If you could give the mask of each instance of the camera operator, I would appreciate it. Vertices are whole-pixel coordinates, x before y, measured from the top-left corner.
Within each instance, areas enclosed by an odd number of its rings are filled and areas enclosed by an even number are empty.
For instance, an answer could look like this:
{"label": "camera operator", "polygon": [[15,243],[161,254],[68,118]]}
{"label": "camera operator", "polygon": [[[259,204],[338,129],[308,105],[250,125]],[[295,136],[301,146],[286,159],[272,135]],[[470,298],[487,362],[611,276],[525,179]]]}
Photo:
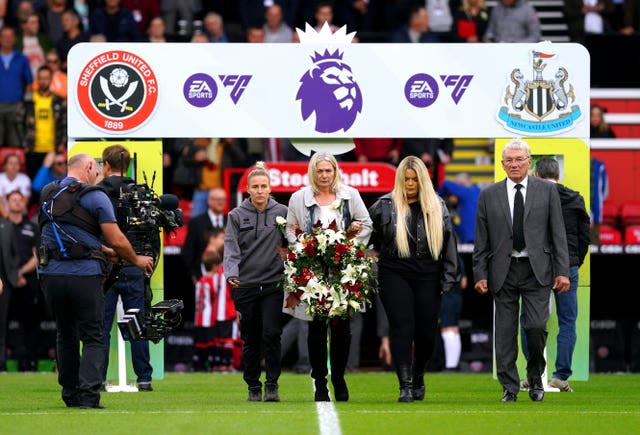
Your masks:
{"label": "camera operator", "polygon": [[[125,312],[130,309],[139,309],[142,316],[145,316],[145,307],[149,306],[151,301],[149,295],[145,301],[145,278],[141,270],[130,264],[124,264],[115,283],[108,289],[105,295],[104,330],[105,352],[104,365],[102,375],[105,383],[109,359],[110,341],[111,337],[110,333],[119,295],[121,298]],[[115,209],[117,210],[121,187],[134,184],[134,180],[121,174],[125,172],[130,163],[130,152],[121,145],[113,145],[104,149],[102,154],[103,172],[104,178],[98,185],[105,189]],[[139,391],[151,391],[152,369],[150,362],[149,344],[148,340],[133,340],[131,344],[132,365],[137,377],[137,383]],[[138,246],[135,242],[136,234],[125,230],[126,226],[120,225],[126,236],[133,246]]]}
{"label": "camera operator", "polygon": [[[39,221],[42,237],[42,243],[39,249],[39,271],[42,287],[55,318],[57,329],[57,347],[58,381],[62,388],[62,399],[68,407],[101,408],[99,391],[102,381],[102,370],[104,355],[104,340],[103,327],[104,301],[103,284],[115,254],[149,274],[153,272],[153,258],[136,255],[130,243],[117,225],[113,207],[108,197],[102,189],[94,185],[100,173],[100,168],[93,158],[86,154],[77,154],[68,161],[68,176],[46,186],[41,195],[42,204]],[[101,244],[101,235],[110,247]],[[83,344],[80,356],[80,340]]]}

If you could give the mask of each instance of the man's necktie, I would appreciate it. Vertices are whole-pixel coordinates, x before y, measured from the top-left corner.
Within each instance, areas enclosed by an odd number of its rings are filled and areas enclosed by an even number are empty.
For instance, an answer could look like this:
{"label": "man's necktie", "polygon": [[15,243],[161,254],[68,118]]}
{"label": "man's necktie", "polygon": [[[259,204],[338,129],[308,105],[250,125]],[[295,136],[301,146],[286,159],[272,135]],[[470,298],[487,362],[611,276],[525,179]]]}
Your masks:
{"label": "man's necktie", "polygon": [[522,185],[520,184],[515,184],[516,191],[514,200],[513,219],[513,249],[519,252],[525,248],[525,243],[523,223],[524,213],[524,199],[521,191]]}

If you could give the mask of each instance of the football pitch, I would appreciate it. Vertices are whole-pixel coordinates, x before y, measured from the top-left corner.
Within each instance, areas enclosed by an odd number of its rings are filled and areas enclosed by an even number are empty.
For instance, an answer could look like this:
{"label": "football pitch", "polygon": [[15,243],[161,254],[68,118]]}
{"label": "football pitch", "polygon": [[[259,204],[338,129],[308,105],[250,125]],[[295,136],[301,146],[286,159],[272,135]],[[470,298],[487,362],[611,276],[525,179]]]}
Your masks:
{"label": "football pitch", "polygon": [[427,393],[424,401],[405,404],[397,403],[398,389],[395,374],[387,372],[347,374],[351,398],[348,402],[316,404],[313,400],[313,387],[309,376],[284,373],[280,379],[280,403],[246,402],[247,393],[241,374],[187,374],[167,373],[164,380],[153,382],[154,391],[149,393],[102,393],[102,402],[107,408],[100,410],[67,409],[61,400],[56,375],[52,373],[40,374],[9,373],[0,375],[0,434],[223,434],[320,434],[325,435],[372,434],[530,434],[534,433],[617,434],[640,434],[640,375],[592,374],[589,382],[572,382],[575,393],[547,393],[543,402],[532,403],[525,392],[521,392],[516,403],[500,403],[501,389],[490,374],[456,374],[426,373]]}

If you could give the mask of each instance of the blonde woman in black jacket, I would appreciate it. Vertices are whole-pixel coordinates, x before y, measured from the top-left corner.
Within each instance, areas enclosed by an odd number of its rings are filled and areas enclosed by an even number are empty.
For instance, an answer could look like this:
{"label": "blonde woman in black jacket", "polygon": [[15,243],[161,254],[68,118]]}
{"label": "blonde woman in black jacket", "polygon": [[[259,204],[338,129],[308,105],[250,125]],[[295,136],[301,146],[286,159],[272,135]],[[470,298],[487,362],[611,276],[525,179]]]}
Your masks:
{"label": "blonde woman in black jacket", "polygon": [[441,292],[450,290],[457,280],[457,248],[450,218],[443,200],[435,192],[426,167],[420,159],[414,156],[408,156],[400,162],[396,174],[394,190],[377,201],[369,210],[373,223],[372,242],[379,255],[378,272],[381,298],[389,320],[391,351],[396,368],[400,387],[399,402],[411,402],[415,400],[423,400],[425,392],[423,376],[426,365],[433,351],[437,333]]}

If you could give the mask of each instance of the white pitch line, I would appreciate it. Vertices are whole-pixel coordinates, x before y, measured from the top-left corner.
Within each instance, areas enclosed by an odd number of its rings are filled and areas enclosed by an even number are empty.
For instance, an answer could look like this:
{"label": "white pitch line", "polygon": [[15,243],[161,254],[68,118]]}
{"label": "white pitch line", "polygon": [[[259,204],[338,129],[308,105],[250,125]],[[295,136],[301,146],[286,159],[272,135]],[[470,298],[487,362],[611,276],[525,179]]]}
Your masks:
{"label": "white pitch line", "polygon": [[321,435],[341,435],[341,429],[339,419],[333,402],[316,402],[316,410],[317,410],[319,426]]}
{"label": "white pitch line", "polygon": [[[0,416],[4,417],[17,416],[29,416],[34,417],[41,416],[83,414],[98,415],[128,415],[137,414],[156,415],[160,414],[185,415],[196,414],[201,415],[205,414],[216,415],[269,414],[299,414],[298,410],[287,411],[270,409],[266,410],[182,410],[140,411],[112,410],[108,409],[98,410],[59,409],[61,410],[27,412],[23,411],[9,412],[0,412]],[[608,411],[600,410],[586,411],[575,410],[569,411],[547,410],[515,409],[511,410],[469,410],[449,409],[433,410],[423,409],[401,410],[382,409],[378,410],[357,410],[347,411],[347,413],[360,414],[391,414],[454,415],[512,414],[559,415],[565,414],[578,415],[637,415],[638,411],[626,410],[616,410]],[[335,420],[338,428],[332,430],[331,434],[337,435],[341,433],[336,411],[334,407]],[[331,402],[317,402],[316,405],[329,405],[333,406]]]}
{"label": "white pitch line", "polygon": [[[320,432],[320,435],[341,435],[341,429],[338,415],[333,402],[316,402],[316,409],[318,416],[318,420]],[[311,379],[312,383],[312,387],[315,393],[315,384],[313,379]]]}

